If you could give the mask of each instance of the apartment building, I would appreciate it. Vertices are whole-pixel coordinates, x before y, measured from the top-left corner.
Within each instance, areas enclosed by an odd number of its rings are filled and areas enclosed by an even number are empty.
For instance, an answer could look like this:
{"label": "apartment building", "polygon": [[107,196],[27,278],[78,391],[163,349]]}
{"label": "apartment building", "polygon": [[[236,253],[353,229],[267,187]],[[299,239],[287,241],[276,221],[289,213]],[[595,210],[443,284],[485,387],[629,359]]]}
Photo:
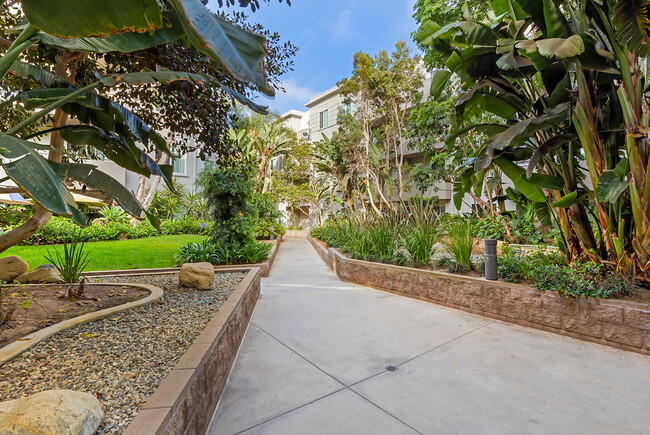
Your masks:
{"label": "apartment building", "polygon": [[[345,103],[337,85],[309,99],[305,105],[306,111],[291,110],[283,114],[280,118],[286,126],[294,130],[299,137],[313,141],[321,140],[323,136],[329,137],[339,129],[337,121],[340,112],[352,113],[354,109],[351,104]],[[423,194],[426,195],[437,195],[440,199],[441,210],[450,213],[458,213],[452,201],[453,189],[451,183],[441,182]],[[401,151],[406,162],[412,165],[419,163],[428,164],[427,159],[418,151],[409,147],[406,141]],[[425,80],[423,92],[426,99],[430,85],[430,75]],[[408,197],[422,193],[412,187],[405,196]],[[461,211],[470,211],[467,207]]]}

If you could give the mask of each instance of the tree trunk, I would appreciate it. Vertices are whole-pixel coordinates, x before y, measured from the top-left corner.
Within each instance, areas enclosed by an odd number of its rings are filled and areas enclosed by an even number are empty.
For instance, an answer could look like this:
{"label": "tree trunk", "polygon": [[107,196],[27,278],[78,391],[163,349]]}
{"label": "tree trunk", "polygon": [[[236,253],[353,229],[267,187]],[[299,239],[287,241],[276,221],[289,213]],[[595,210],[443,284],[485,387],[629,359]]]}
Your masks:
{"label": "tree trunk", "polygon": [[[30,237],[46,224],[53,215],[50,211],[39,205],[34,205],[35,212],[29,219],[19,226],[8,232],[0,236],[0,253]],[[68,63],[77,57],[76,53],[64,52],[56,56],[55,70],[56,74],[73,83],[74,74],[68,74]],[[48,160],[55,162],[61,162],[64,150],[65,143],[58,131],[53,131],[50,136],[50,150],[48,154]],[[60,108],[55,110],[54,114],[53,125],[54,128],[63,126],[67,123],[68,115]]]}

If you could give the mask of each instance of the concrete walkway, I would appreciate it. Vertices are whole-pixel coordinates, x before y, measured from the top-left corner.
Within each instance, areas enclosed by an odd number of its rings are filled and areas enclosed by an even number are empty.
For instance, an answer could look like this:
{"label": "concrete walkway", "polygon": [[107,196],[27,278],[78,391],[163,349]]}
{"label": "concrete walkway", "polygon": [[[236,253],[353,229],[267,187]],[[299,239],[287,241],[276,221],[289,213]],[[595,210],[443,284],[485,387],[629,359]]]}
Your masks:
{"label": "concrete walkway", "polygon": [[263,281],[262,295],[213,419],[209,434],[412,434],[607,434],[650,433],[650,357],[488,319],[416,300],[342,282],[326,267],[305,239],[289,239],[283,243],[270,277]]}

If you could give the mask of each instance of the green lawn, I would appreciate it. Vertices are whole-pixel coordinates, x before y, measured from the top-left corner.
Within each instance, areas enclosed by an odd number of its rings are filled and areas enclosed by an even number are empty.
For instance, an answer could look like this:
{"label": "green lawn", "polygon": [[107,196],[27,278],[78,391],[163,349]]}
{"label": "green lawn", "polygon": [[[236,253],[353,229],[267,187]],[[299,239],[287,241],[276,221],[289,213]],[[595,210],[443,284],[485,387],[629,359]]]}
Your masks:
{"label": "green lawn", "polygon": [[[92,271],[149,268],[161,268],[173,266],[172,261],[172,256],[179,247],[186,244],[203,240],[206,236],[194,235],[173,235],[129,240],[109,241],[86,243],[85,248],[90,254],[91,261],[86,271]],[[48,245],[46,246],[15,246],[3,252],[1,256],[17,255],[29,264],[31,268],[50,262],[44,258],[48,251],[54,249],[60,249],[61,245]]]}

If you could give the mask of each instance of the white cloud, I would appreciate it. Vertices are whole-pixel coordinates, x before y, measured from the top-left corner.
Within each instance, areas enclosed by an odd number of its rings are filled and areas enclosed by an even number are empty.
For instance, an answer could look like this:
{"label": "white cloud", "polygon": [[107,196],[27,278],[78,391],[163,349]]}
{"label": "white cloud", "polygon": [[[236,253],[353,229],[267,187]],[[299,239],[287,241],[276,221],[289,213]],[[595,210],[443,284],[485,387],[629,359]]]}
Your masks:
{"label": "white cloud", "polygon": [[265,105],[268,105],[271,110],[279,112],[281,114],[291,109],[295,109],[303,111],[307,109],[303,106],[313,97],[319,92],[306,86],[300,85],[296,79],[287,79],[282,82],[282,86],[285,88],[285,92],[279,91],[277,92],[274,100],[260,99],[258,102]]}
{"label": "white cloud", "polygon": [[351,21],[352,14],[352,10],[348,8],[341,11],[336,19],[332,25],[330,32],[332,37],[336,40],[346,40],[354,36],[353,27]]}

